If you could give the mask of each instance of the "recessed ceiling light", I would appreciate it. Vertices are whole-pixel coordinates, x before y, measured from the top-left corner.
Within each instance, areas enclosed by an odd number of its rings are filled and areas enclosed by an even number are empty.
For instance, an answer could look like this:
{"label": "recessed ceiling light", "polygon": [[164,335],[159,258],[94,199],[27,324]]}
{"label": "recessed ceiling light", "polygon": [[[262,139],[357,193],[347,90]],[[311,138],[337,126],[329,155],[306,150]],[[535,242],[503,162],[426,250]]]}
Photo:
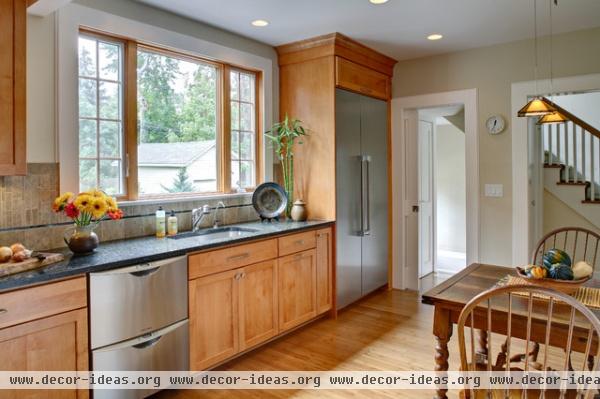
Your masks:
{"label": "recessed ceiling light", "polygon": [[439,40],[443,38],[443,35],[439,34],[435,33],[437,34],[432,34],[428,36],[427,35],[427,39],[432,41]]}
{"label": "recessed ceiling light", "polygon": [[265,20],[262,19],[258,19],[251,22],[252,25],[258,27],[264,27],[270,24],[269,23],[269,22]]}
{"label": "recessed ceiling light", "polygon": [[370,2],[370,3],[378,5],[381,4],[383,4],[389,1],[390,0],[369,0]]}

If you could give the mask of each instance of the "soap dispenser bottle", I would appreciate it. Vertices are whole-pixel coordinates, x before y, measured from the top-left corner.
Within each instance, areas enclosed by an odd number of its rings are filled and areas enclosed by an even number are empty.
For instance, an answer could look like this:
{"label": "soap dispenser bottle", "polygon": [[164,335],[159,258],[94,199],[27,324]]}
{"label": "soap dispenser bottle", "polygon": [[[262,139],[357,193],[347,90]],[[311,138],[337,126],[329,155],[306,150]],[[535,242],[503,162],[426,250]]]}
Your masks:
{"label": "soap dispenser bottle", "polygon": [[171,210],[169,218],[167,220],[167,233],[169,236],[173,236],[177,235],[178,231],[178,220],[177,218],[174,210]]}
{"label": "soap dispenser bottle", "polygon": [[161,205],[156,212],[156,236],[157,238],[161,238],[165,237],[166,233],[166,222],[165,218],[166,214]]}

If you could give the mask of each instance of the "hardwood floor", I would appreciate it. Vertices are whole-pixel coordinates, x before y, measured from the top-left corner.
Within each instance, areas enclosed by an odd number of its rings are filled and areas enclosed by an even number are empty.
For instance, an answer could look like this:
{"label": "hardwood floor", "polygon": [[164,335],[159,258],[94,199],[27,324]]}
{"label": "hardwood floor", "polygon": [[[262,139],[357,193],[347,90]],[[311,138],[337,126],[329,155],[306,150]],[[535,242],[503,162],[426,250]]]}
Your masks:
{"label": "hardwood floor", "polygon": [[[322,319],[219,367],[218,370],[307,370],[311,371],[328,370],[434,370],[434,339],[432,333],[433,307],[421,304],[418,292],[388,291],[375,294],[341,311],[337,319]],[[220,398],[334,398],[433,398],[433,390],[414,391],[374,390],[370,391],[332,390],[234,390],[192,391],[177,390],[161,392],[153,397],[157,399]],[[454,336],[450,343],[450,369],[457,367],[458,346]],[[458,397],[458,390],[450,393],[449,398]]]}

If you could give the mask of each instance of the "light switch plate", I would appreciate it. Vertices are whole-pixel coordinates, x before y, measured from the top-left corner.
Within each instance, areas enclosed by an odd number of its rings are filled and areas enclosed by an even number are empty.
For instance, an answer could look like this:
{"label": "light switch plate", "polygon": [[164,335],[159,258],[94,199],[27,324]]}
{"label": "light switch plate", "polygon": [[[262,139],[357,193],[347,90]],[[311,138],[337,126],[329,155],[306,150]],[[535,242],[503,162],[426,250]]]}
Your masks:
{"label": "light switch plate", "polygon": [[485,184],[485,196],[488,197],[503,197],[503,185],[501,184]]}

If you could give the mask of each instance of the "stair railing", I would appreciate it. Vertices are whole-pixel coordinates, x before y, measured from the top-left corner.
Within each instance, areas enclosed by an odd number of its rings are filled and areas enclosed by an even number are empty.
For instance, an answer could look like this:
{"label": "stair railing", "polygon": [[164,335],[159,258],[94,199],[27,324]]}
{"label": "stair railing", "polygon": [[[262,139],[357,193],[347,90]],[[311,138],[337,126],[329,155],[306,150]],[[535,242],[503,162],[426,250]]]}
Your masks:
{"label": "stair railing", "polygon": [[561,182],[586,184],[586,201],[597,201],[600,195],[600,131],[558,105],[545,98],[543,100],[551,105],[566,117],[568,121],[561,123],[545,124],[541,125],[543,147],[545,163],[549,165],[561,165]]}

